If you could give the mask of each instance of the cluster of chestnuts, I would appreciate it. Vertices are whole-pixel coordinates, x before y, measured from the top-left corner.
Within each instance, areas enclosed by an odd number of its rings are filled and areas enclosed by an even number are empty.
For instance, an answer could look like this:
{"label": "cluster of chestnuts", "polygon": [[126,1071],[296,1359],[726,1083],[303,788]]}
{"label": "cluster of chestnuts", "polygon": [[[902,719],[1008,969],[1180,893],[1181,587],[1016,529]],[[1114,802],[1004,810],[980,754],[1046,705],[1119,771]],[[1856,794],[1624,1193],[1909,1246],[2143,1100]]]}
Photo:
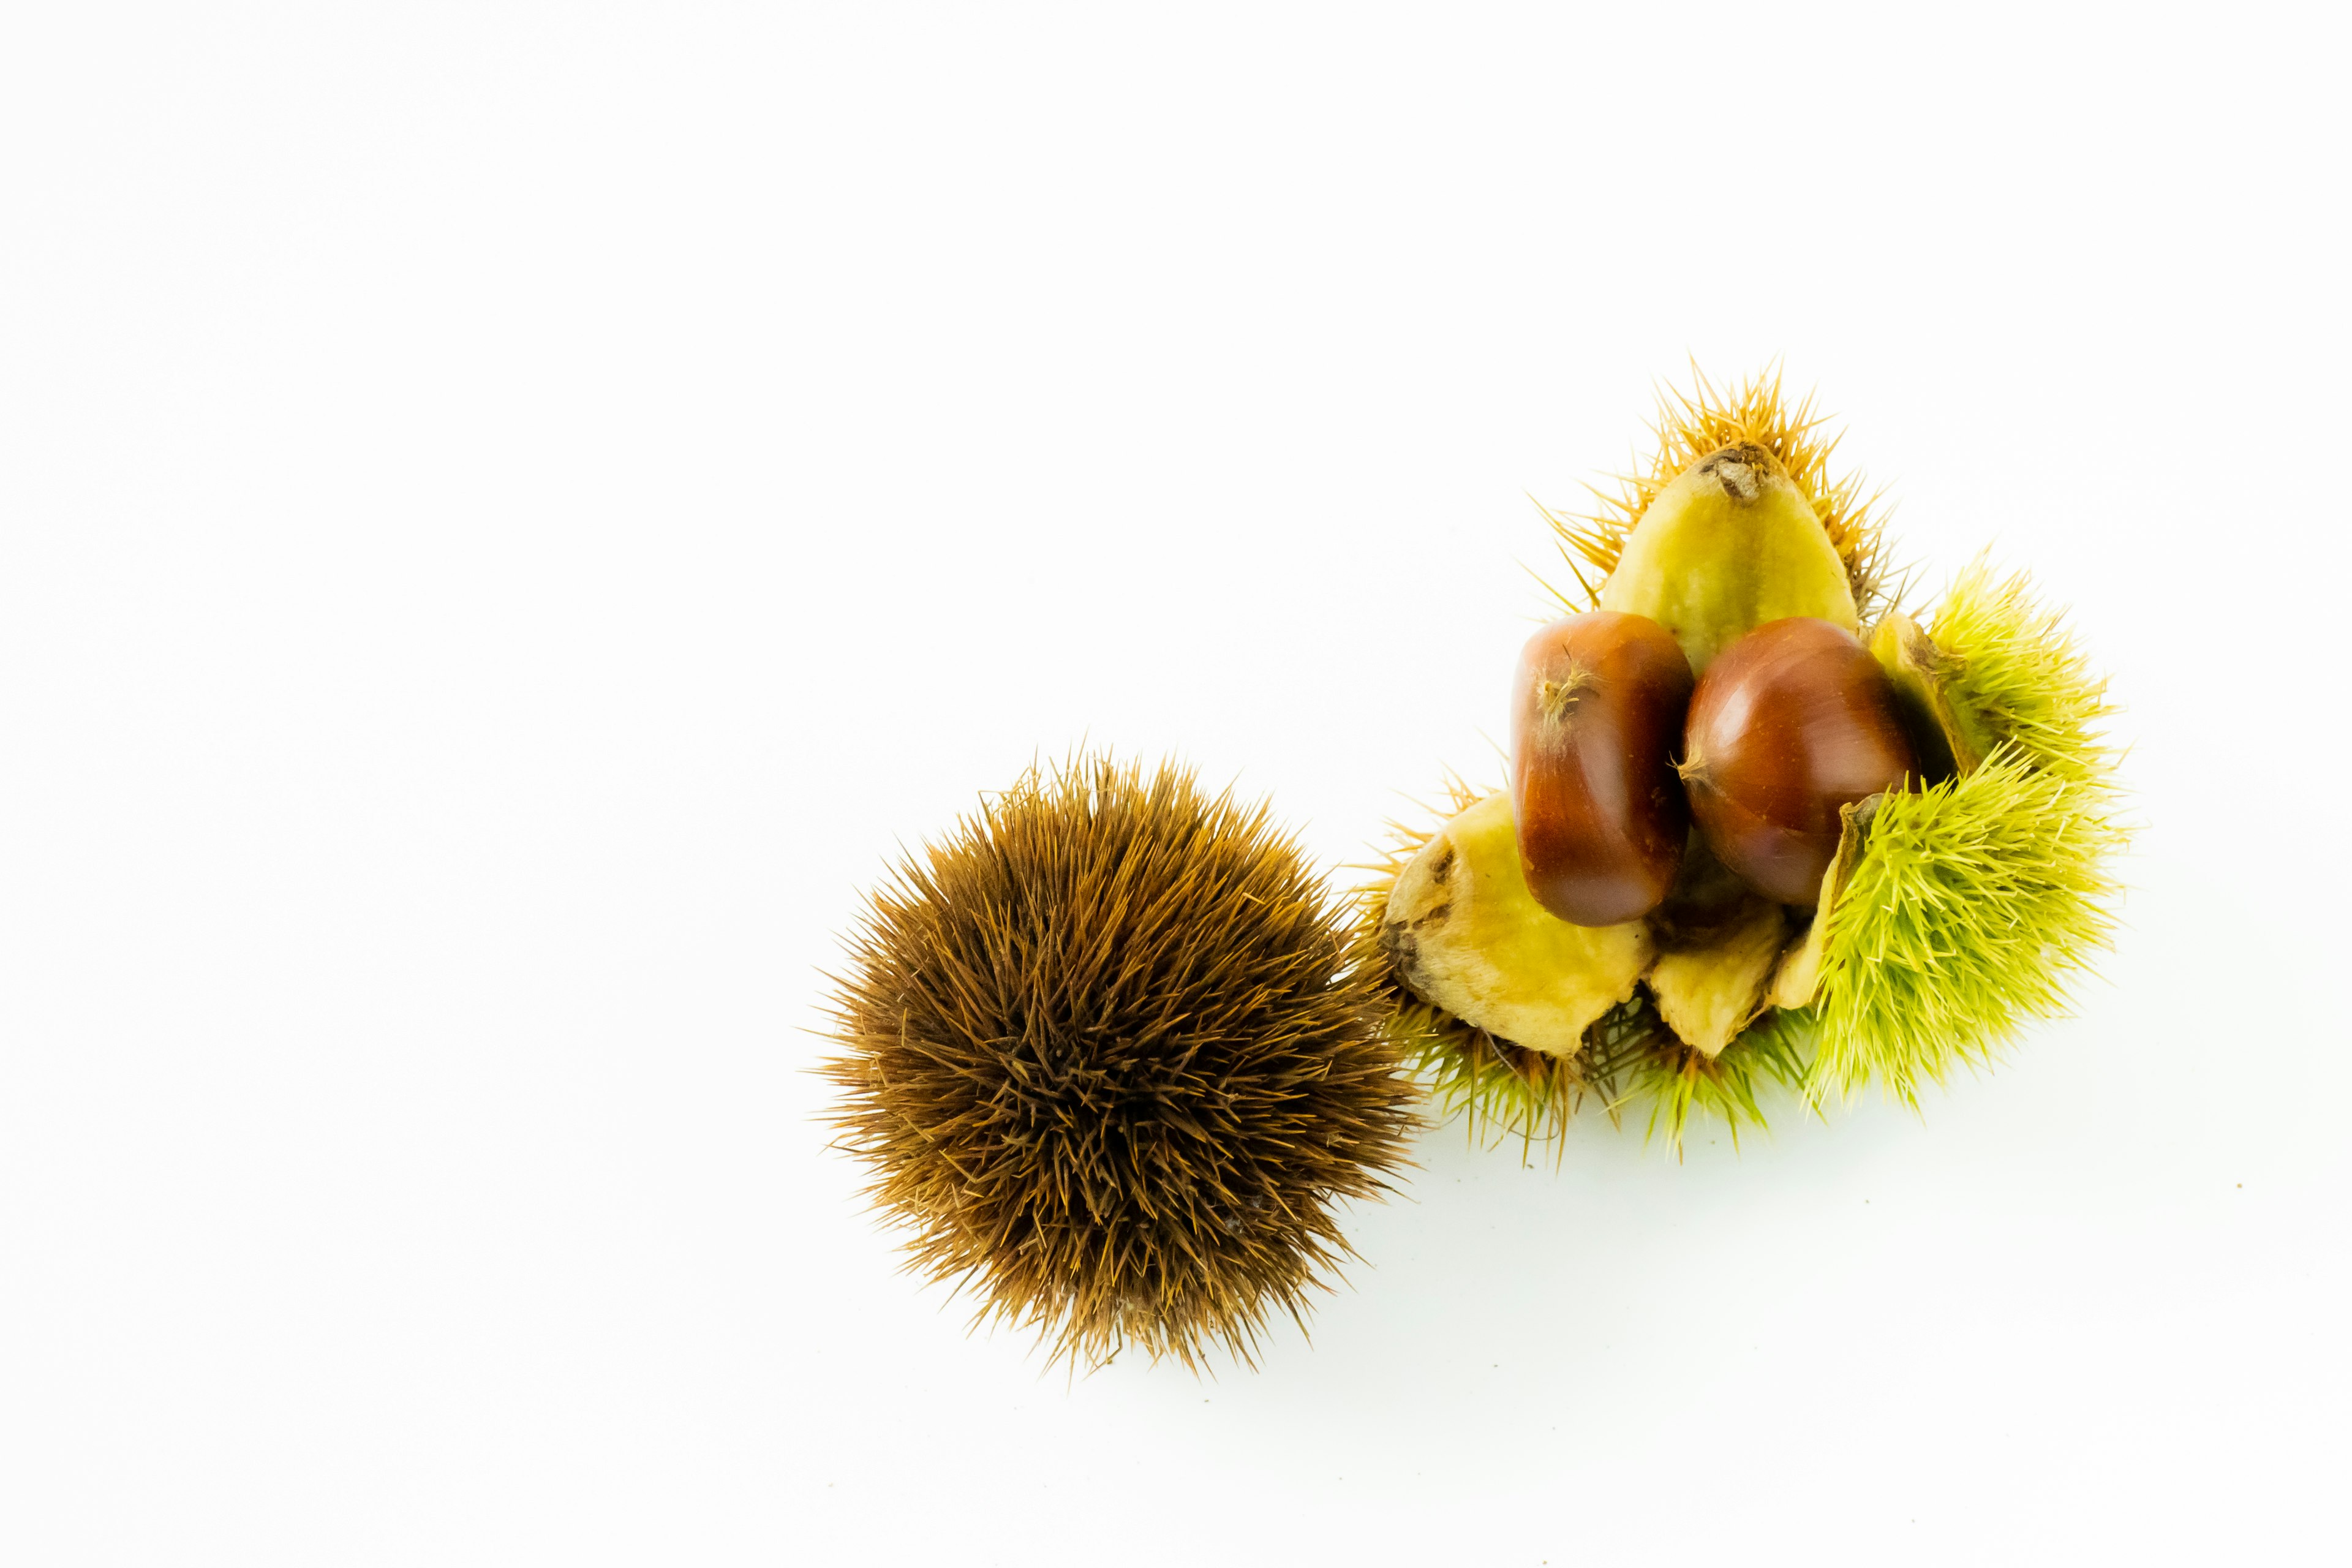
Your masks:
{"label": "cluster of chestnuts", "polygon": [[2101,684],[2052,614],[1980,564],[1961,574],[1924,625],[1888,586],[1880,524],[1856,479],[1832,478],[1821,422],[1766,378],[1665,405],[1657,454],[1598,515],[1553,519],[1580,595],[1524,646],[1513,687],[1508,787],[1482,795],[1457,789],[1450,816],[1425,834],[1408,829],[1366,893],[1360,940],[1386,969],[1401,1032],[1447,1101],[1548,1138],[1591,1089],[1612,1110],[1643,1096],[1672,1141],[1693,1110],[1760,1122],[1754,1090],[1769,1079],[1814,1100],[1874,1078],[1905,1100],[1956,1066],[1985,1061],[2028,1020],[2062,1006],[2063,979],[2105,940],[2116,823]]}
{"label": "cluster of chestnuts", "polygon": [[1674,891],[1696,832],[1718,862],[1759,894],[1781,904],[1812,907],[1840,844],[1843,810],[1899,784],[1916,765],[1890,678],[1853,633],[1822,619],[1797,616],[1767,623],[1731,643],[1695,681],[1686,654],[1663,626],[1640,615],[1596,609],[1548,625],[1525,644],[1517,669],[1512,712],[1511,810],[1528,891],[1549,913],[1579,926],[1605,927],[1650,916]]}

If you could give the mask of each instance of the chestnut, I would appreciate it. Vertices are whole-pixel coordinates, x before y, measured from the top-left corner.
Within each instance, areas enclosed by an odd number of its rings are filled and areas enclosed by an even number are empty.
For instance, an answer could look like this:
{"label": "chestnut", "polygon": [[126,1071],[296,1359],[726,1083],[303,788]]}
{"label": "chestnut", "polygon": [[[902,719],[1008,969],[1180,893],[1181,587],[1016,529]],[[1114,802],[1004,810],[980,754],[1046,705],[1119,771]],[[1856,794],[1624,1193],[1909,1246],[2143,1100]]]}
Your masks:
{"label": "chestnut", "polygon": [[1842,808],[1894,787],[1916,768],[1894,689],[1885,669],[1853,633],[1826,620],[1799,616],[1768,622],[1733,643],[1712,662],[1697,683],[1688,710],[1681,773],[1692,812],[1708,844],[1724,865],[1764,895],[1788,904],[1812,905],[1840,843]]}
{"label": "chestnut", "polygon": [[1535,901],[1558,918],[1581,926],[1608,926],[1636,920],[1653,910],[1673,888],[1687,837],[1689,816],[1671,758],[1694,688],[1688,661],[1671,633],[1648,616],[1596,610],[1551,623],[1525,643],[1516,671],[1512,711],[1511,805],[1523,873]]}

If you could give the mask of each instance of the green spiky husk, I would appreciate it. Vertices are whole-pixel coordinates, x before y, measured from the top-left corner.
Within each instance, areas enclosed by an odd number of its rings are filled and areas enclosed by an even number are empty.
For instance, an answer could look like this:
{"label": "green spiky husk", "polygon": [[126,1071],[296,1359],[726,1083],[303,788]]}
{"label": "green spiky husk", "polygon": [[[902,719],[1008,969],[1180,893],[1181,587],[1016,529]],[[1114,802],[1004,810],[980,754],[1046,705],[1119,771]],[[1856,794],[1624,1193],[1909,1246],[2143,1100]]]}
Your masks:
{"label": "green spiky husk", "polygon": [[1413,994],[1400,983],[1380,942],[1381,919],[1396,876],[1446,819],[1484,797],[1457,777],[1448,777],[1445,805],[1432,809],[1428,826],[1391,823],[1392,842],[1361,891],[1354,944],[1360,967],[1379,977],[1389,1037],[1444,1118],[1460,1117],[1472,1139],[1495,1144],[1517,1140],[1524,1148],[1561,1138],[1588,1099],[1614,1123],[1646,1111],[1646,1137],[1661,1139],[1678,1152],[1686,1136],[1709,1121],[1722,1123],[1736,1142],[1741,1126],[1765,1127],[1764,1103],[1777,1089],[1793,1089],[1802,1081],[1809,1037],[1805,1015],[1768,1014],[1712,1060],[1676,1039],[1642,991],[1595,1022],[1572,1057],[1553,1056],[1505,1039]]}
{"label": "green spiky husk", "polygon": [[[1559,1139],[1588,1099],[1614,1123],[1630,1114],[1645,1120],[1645,1136],[1676,1150],[1703,1126],[1719,1122],[1737,1143],[1742,1127],[1766,1128],[1766,1105],[1777,1092],[1799,1090],[1804,1079],[1812,1036],[1811,1013],[1768,1013],[1712,1059],[1684,1044],[1665,1026],[1644,993],[1613,1009],[1588,1029],[1580,1048],[1571,1057],[1554,1057],[1497,1037],[1404,991],[1391,976],[1386,993],[1390,1036],[1444,1120],[1460,1117],[1472,1138],[1494,1143],[1517,1140],[1524,1146]],[[1368,904],[1385,899],[1385,885],[1375,888]]]}
{"label": "green spiky husk", "polygon": [[1654,1041],[1639,1060],[1634,1076],[1635,1094],[1649,1103],[1648,1135],[1660,1136],[1677,1152],[1698,1121],[1720,1121],[1737,1145],[1741,1127],[1767,1128],[1763,1101],[1773,1090],[1797,1091],[1805,1079],[1814,1028],[1811,1013],[1778,1011],[1764,1015],[1712,1059],[1670,1037]]}
{"label": "green spiky husk", "polygon": [[1423,823],[1390,822],[1391,838],[1380,861],[1361,868],[1370,875],[1360,891],[1351,946],[1358,969],[1375,978],[1378,1000],[1385,1011],[1387,1037],[1446,1116],[1462,1115],[1474,1138],[1543,1141],[1558,1137],[1590,1095],[1608,1104],[1613,1096],[1617,1052],[1589,1047],[1572,1058],[1556,1058],[1500,1037],[1416,996],[1402,984],[1380,940],[1382,917],[1396,878],[1445,821],[1484,797],[1457,775],[1449,774],[1444,782],[1444,805],[1427,809]]}
{"label": "green spiky husk", "polygon": [[2110,940],[2118,889],[2110,866],[2129,837],[2116,810],[2116,754],[2100,730],[2114,710],[2060,614],[2036,602],[2022,573],[1999,579],[1981,556],[1958,578],[1932,623],[1949,692],[2004,739],[1975,772],[1931,786],[1889,793],[1873,820],[1867,849],[1832,914],[1816,1014],[1819,1047],[1804,1089],[1810,1101],[1850,1096],[1873,1078],[1895,1100],[1916,1106],[1922,1085],[1943,1082],[1955,1068],[1989,1066],[2028,1022],[2063,1013],[2072,984]]}
{"label": "green spiky husk", "polygon": [[1943,675],[1952,697],[2014,743],[2030,766],[2101,793],[2112,790],[2117,752],[2104,741],[2103,728],[2116,711],[2105,697],[2105,681],[2093,674],[2088,657],[2067,627],[2062,612],[2036,602],[2025,573],[1997,576],[1988,553],[1980,554],[1956,579],[1931,619],[1930,636],[1948,662]]}
{"label": "green spiky husk", "polygon": [[2116,885],[2105,866],[2124,837],[2097,791],[2032,767],[2021,749],[2006,743],[1975,772],[1928,788],[1888,794],[1874,820],[1869,846],[1833,914],[1815,1014],[1819,1047],[1805,1088],[1810,1100],[1849,1096],[1874,1077],[1896,1100],[1916,1106],[1922,1084],[1943,1082],[1954,1068],[1988,1066],[2026,1022],[2064,1011],[2069,982],[2109,940]]}
{"label": "green spiky husk", "polygon": [[1622,1105],[1617,1088],[1662,1041],[1663,1028],[1653,1011],[1638,1000],[1614,1008],[1587,1030],[1582,1046],[1571,1058],[1554,1057],[1503,1039],[1417,999],[1399,1009],[1395,1027],[1399,1045],[1445,1117],[1461,1116],[1472,1137],[1498,1142],[1517,1138],[1525,1145],[1558,1139],[1589,1096],[1614,1119]]}

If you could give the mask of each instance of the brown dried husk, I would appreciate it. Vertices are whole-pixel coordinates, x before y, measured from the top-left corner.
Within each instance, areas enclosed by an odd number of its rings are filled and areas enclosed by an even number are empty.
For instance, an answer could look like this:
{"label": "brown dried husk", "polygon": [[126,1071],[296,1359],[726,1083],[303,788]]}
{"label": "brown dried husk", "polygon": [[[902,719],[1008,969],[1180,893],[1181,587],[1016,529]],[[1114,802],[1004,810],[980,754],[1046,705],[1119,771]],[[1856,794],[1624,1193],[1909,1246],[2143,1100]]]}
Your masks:
{"label": "brown dried husk", "polygon": [[1198,1369],[1213,1346],[1247,1361],[1274,1313],[1303,1322],[1308,1295],[1350,1251],[1336,1223],[1338,1202],[1378,1196],[1403,1161],[1416,1099],[1375,999],[1381,977],[1353,961],[1343,906],[1265,813],[1199,790],[1189,772],[1087,760],[1024,779],[875,891],[833,1008],[843,1053],[822,1068],[839,1087],[838,1144],[868,1164],[873,1202],[911,1233],[910,1268],[978,1294],[978,1318],[1035,1328],[1056,1359],[1100,1364],[1129,1344]]}

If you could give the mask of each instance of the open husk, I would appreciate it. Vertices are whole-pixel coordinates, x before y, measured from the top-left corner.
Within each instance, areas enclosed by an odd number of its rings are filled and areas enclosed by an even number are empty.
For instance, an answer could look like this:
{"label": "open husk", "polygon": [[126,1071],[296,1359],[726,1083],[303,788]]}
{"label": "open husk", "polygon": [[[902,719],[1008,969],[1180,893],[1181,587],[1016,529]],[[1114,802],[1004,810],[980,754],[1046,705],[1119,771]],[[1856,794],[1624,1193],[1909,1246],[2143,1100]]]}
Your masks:
{"label": "open husk", "polygon": [[2059,616],[2036,602],[2022,574],[1998,579],[1981,560],[1963,573],[1924,626],[1893,601],[1880,519],[1858,479],[1829,477],[1832,447],[1809,402],[1790,405],[1774,376],[1719,392],[1707,382],[1662,403],[1657,449],[1592,516],[1552,516],[1579,593],[1556,595],[1570,611],[1611,607],[1651,616],[1675,634],[1696,669],[1756,624],[1806,614],[1860,630],[1895,684],[1923,770],[1903,786],[1846,809],[1838,853],[1813,907],[1784,908],[1742,889],[1704,853],[1692,855],[1674,895],[1645,921],[1595,932],[1554,920],[1520,891],[1507,798],[1457,787],[1444,821],[1408,830],[1366,889],[1361,942],[1379,947],[1393,1003],[1392,1027],[1445,1100],[1484,1123],[1534,1138],[1556,1134],[1589,1094],[1612,1113],[1646,1099],[1651,1129],[1678,1146],[1695,1115],[1760,1125],[1764,1094],[1777,1084],[1817,1105],[1874,1080],[1906,1102],[1957,1066],[1987,1063],[2027,1021],[2063,1010],[2068,984],[2108,938],[2116,888],[2106,866],[2122,845],[2103,689]]}

